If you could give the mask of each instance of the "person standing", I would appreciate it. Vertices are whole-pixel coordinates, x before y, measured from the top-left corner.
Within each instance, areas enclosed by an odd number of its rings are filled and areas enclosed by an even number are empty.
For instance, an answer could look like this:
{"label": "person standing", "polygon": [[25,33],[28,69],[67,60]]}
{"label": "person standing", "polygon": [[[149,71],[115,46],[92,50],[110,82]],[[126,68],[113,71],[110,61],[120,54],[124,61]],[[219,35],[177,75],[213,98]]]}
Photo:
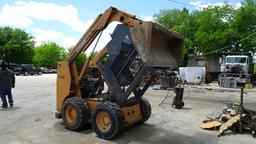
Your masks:
{"label": "person standing", "polygon": [[0,94],[2,101],[2,108],[7,108],[8,106],[6,96],[8,97],[9,106],[12,107],[13,107],[13,101],[11,89],[15,87],[15,76],[13,72],[11,70],[7,69],[7,65],[3,62],[2,61],[0,72]]}

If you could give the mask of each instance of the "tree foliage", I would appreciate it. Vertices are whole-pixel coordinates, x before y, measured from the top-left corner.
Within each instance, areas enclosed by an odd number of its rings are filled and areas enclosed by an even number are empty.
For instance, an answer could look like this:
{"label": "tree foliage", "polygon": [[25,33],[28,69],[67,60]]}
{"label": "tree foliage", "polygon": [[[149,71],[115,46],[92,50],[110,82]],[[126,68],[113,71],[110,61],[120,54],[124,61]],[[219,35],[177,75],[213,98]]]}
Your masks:
{"label": "tree foliage", "polygon": [[[242,6],[237,10],[233,5],[225,4],[224,6],[220,6],[210,7],[200,10],[189,12],[189,10],[185,8],[181,10],[177,9],[163,10],[154,16],[157,22],[169,28],[177,31],[181,33],[185,38],[185,43],[183,53],[185,57],[191,55],[195,55],[202,54],[208,57],[214,56],[220,54],[224,52],[228,52],[255,51],[256,43],[256,33],[254,36],[250,36],[251,35],[256,32],[256,2],[253,0],[246,0],[242,2]],[[247,36],[251,37],[246,38]]]}
{"label": "tree foliage", "polygon": [[35,43],[32,36],[20,29],[15,29],[8,27],[0,27],[0,55],[1,57],[5,57],[7,62],[14,63],[19,63],[17,64],[26,63],[30,63],[32,62],[34,43]]}
{"label": "tree foliage", "polygon": [[[87,55],[86,54],[82,52],[82,53],[79,54],[78,57],[76,57],[75,61],[77,65],[78,70],[80,71],[81,70],[83,65],[87,60]],[[70,47],[68,51],[70,52],[73,48],[72,46],[71,49]]]}
{"label": "tree foliage", "polygon": [[87,60],[87,55],[85,53],[81,53],[76,59],[76,63],[79,71],[81,70],[84,64]]}
{"label": "tree foliage", "polygon": [[36,66],[52,68],[56,68],[57,66],[57,62],[62,60],[66,59],[67,55],[64,48],[53,42],[47,42],[43,43],[39,46],[35,48],[35,54],[33,58],[34,64],[36,64]]}

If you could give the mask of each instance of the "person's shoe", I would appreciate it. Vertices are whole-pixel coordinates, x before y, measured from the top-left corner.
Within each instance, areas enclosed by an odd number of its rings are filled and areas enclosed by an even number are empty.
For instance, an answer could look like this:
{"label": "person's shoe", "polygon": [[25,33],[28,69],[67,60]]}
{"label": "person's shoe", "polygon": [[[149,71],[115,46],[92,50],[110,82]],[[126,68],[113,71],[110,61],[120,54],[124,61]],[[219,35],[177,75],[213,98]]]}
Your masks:
{"label": "person's shoe", "polygon": [[10,104],[10,107],[13,107],[13,104]]}
{"label": "person's shoe", "polygon": [[1,108],[9,108],[6,106],[1,106]]}

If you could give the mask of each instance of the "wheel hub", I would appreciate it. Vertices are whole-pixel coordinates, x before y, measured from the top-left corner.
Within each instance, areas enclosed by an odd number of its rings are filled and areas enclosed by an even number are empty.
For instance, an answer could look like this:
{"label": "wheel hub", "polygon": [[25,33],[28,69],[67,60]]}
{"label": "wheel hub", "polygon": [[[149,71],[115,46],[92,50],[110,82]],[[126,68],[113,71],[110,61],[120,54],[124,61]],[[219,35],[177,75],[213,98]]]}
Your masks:
{"label": "wheel hub", "polygon": [[75,110],[74,106],[68,106],[66,110],[65,111],[65,116],[68,122],[72,124],[73,123],[76,121],[77,115],[76,108]]}
{"label": "wheel hub", "polygon": [[109,114],[106,112],[99,112],[96,117],[96,120],[98,128],[102,131],[105,132],[109,130],[110,130],[111,126],[111,120]]}

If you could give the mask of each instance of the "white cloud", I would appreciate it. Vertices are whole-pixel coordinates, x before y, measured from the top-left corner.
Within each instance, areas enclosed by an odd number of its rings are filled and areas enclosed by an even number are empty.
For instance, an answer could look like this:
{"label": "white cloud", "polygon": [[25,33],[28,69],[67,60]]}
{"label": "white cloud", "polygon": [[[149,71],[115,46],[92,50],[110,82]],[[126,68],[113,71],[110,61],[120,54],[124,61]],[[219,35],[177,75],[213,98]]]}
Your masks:
{"label": "white cloud", "polygon": [[29,25],[30,25],[34,22],[29,18],[21,15],[17,15],[9,14],[8,15],[4,13],[0,13],[0,25],[5,25],[12,26],[16,27],[25,28]]}
{"label": "white cloud", "polygon": [[198,8],[207,8],[209,6],[221,6],[226,5],[222,2],[212,3],[207,3],[203,1],[192,1],[194,2],[190,2],[188,3]]}
{"label": "white cloud", "polygon": [[[104,30],[100,39],[95,49],[95,51],[99,51],[106,46],[109,41],[111,40],[111,36],[110,36],[113,32],[115,28],[119,22],[114,22],[110,23],[108,27]],[[95,45],[98,38],[99,37],[97,37],[90,46],[86,52],[88,54],[90,54],[92,51]]]}
{"label": "white cloud", "polygon": [[75,37],[65,36],[63,33],[54,31],[53,30],[49,30],[37,28],[33,29],[32,28],[32,32],[36,35],[33,36],[35,36],[36,44],[39,45],[43,42],[52,41],[57,43],[62,46],[66,48],[68,48],[75,45],[78,40],[79,39],[73,38]]}
{"label": "white cloud", "polygon": [[[78,38],[73,37],[64,35],[63,33],[52,30],[46,29],[37,28],[33,28],[32,31],[34,35],[36,43],[36,45],[40,45],[43,42],[52,41],[57,43],[65,48],[69,48],[76,45],[77,42],[79,41],[80,37]],[[96,47],[95,51],[98,51],[105,47],[107,44],[111,39],[110,33],[111,34],[112,34],[118,22],[113,22],[104,30]],[[95,45],[98,38],[99,37],[97,37],[90,46],[86,52],[87,54],[91,53]],[[90,25],[91,24],[87,25],[90,26]],[[81,36],[82,38],[82,35]]]}
{"label": "white cloud", "polygon": [[235,4],[234,7],[235,9],[239,9],[242,5],[241,2],[239,2]]}
{"label": "white cloud", "polygon": [[139,18],[145,21],[154,21],[154,18],[151,16],[140,16]]}
{"label": "white cloud", "polygon": [[[55,31],[50,28],[44,29],[38,27],[34,25],[34,21],[37,20],[41,22],[50,22],[54,21],[62,23],[67,25],[74,30],[83,33],[87,30],[94,20],[89,20],[85,21],[85,22],[78,18],[78,11],[74,6],[70,5],[60,5],[53,3],[33,1],[18,0],[12,4],[7,4],[3,5],[0,11],[0,25],[5,25],[17,27],[26,29],[32,32],[32,35],[34,35],[37,46],[43,42],[48,41],[53,41],[57,43],[66,48],[73,46],[78,42],[79,38],[74,37],[65,35],[64,33]],[[106,45],[111,39],[110,35],[114,30],[118,22],[113,22],[103,31],[102,35],[98,44],[97,43],[96,51],[98,51],[106,46]],[[154,17],[150,16],[141,16],[141,19],[147,21],[152,21]],[[97,39],[97,37],[87,51],[87,54],[91,52],[94,46]]]}
{"label": "white cloud", "polygon": [[[189,2],[189,4],[194,6],[198,9],[207,8],[208,6],[212,6],[213,7],[217,6],[221,7],[225,5],[225,3],[224,2],[210,3],[208,1],[208,3],[204,1],[202,1],[198,0],[200,1],[195,1]],[[231,4],[233,5],[235,9],[237,9],[241,7],[241,2],[237,2],[239,3]]]}
{"label": "white cloud", "polygon": [[65,5],[65,6],[52,3],[48,3],[33,1],[24,1],[18,0],[20,1],[16,1],[13,5],[5,4],[2,9],[0,13],[0,25],[7,25],[25,28],[32,25],[34,20],[53,21],[57,21],[65,24],[72,28],[73,30],[77,31],[82,32],[88,27],[88,23],[84,22],[78,18],[77,10],[74,6],[70,5]]}

